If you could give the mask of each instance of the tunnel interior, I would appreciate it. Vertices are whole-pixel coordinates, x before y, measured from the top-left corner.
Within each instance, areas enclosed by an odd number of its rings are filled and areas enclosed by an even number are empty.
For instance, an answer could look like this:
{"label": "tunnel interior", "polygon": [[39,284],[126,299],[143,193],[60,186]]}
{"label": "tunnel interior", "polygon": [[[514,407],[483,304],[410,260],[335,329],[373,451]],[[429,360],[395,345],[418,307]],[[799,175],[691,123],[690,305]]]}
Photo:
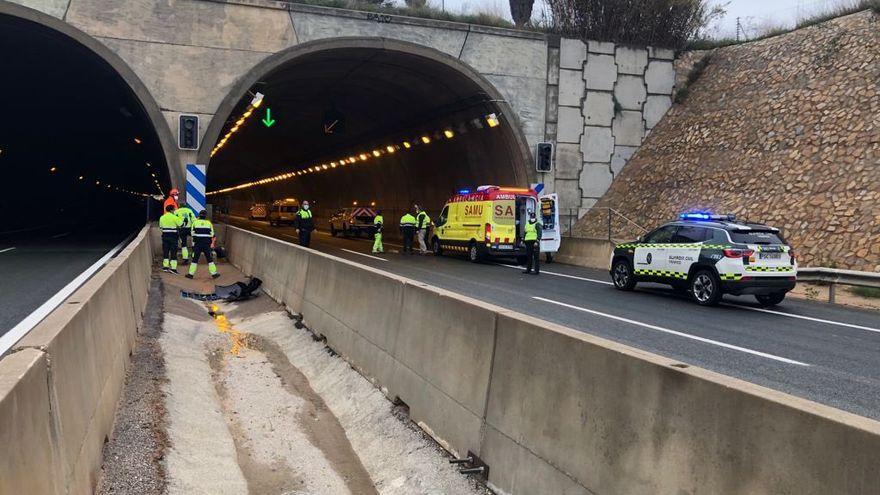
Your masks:
{"label": "tunnel interior", "polygon": [[353,45],[342,48],[316,50],[293,58],[267,72],[245,92],[227,118],[213,147],[207,175],[209,202],[233,214],[244,215],[253,203],[288,198],[311,201],[317,219],[325,219],[340,208],[353,205],[374,205],[391,221],[418,202],[434,217],[454,192],[487,184],[526,186],[525,163],[528,158],[513,117],[505,113],[497,95],[473,76],[437,58],[390,49]]}
{"label": "tunnel interior", "polygon": [[158,195],[168,191],[170,181],[164,152],[150,119],[129,85],[109,63],[90,49],[67,35],[40,24],[11,15],[0,14],[0,107],[3,117],[0,121],[0,165],[7,179],[0,201],[4,213],[0,236],[15,238],[71,231],[78,234],[117,234],[131,231],[144,224],[149,195]]}

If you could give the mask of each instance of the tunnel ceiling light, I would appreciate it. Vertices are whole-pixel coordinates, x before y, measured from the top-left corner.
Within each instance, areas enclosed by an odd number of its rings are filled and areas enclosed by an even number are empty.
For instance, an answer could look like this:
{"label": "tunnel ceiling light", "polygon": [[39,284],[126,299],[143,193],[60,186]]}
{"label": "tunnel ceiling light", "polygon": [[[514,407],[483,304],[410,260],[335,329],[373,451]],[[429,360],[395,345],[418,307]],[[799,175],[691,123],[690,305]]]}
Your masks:
{"label": "tunnel ceiling light", "polygon": [[151,167],[151,163],[150,162],[146,162],[146,165],[148,168]]}
{"label": "tunnel ceiling light", "polygon": [[137,144],[142,144],[142,140],[140,138],[136,137],[135,136],[134,141]]}
{"label": "tunnel ceiling light", "polygon": [[[402,145],[392,144],[377,149],[365,150],[352,156],[327,163],[314,164],[306,168],[304,167],[298,170],[232,186],[218,190],[207,192],[207,195],[215,195],[285,180],[308,174],[317,173],[340,166],[357,163],[358,159],[364,162],[374,157],[379,158],[383,155],[389,155],[401,150],[409,150],[420,143],[429,144],[434,140],[441,141],[443,137],[451,140],[457,133],[466,134],[469,124],[478,129],[485,129],[484,120],[490,128],[500,126],[500,121],[496,113],[455,123],[442,129],[426,132],[416,139],[409,141],[401,141]],[[218,144],[211,156],[219,149],[241,125],[237,123]],[[254,108],[249,108],[242,118],[247,118]]]}
{"label": "tunnel ceiling light", "polygon": [[84,176],[80,175],[78,178],[78,180],[83,180],[84,178]]}
{"label": "tunnel ceiling light", "polygon": [[376,204],[375,200],[374,202],[373,200],[370,204],[370,206],[375,206]]}
{"label": "tunnel ceiling light", "polygon": [[259,108],[261,105],[263,101],[264,96],[261,92],[257,92],[251,102],[251,106],[254,108]]}
{"label": "tunnel ceiling light", "polygon": [[53,166],[48,170],[52,173],[53,173],[57,171],[57,167],[55,166]]}
{"label": "tunnel ceiling light", "polygon": [[240,118],[236,120],[234,125],[230,129],[216,145],[211,152],[210,156],[212,157],[220,151],[233,134],[237,132],[246,121],[252,114],[254,109],[258,108],[262,104],[264,97],[263,93],[257,92],[251,101],[247,109]]}

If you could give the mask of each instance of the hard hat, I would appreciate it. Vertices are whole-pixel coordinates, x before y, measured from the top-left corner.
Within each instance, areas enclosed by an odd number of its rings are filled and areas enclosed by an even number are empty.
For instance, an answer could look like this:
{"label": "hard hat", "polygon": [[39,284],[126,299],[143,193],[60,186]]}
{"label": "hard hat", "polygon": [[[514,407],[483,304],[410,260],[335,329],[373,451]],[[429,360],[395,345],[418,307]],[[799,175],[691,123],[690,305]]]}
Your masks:
{"label": "hard hat", "polygon": [[169,193],[170,196],[177,195],[179,195],[179,193],[178,189],[174,188],[175,189],[171,189]]}

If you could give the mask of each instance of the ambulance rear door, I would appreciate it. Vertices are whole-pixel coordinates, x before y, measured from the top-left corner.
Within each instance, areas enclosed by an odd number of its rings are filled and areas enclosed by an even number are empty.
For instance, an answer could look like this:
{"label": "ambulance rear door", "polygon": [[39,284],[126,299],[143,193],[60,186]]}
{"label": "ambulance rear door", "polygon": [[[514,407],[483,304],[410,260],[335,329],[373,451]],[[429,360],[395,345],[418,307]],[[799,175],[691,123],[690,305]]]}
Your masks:
{"label": "ambulance rear door", "polygon": [[561,228],[559,220],[559,214],[558,195],[555,193],[540,196],[540,210],[542,225],[541,251],[548,253],[556,253],[559,249],[561,241]]}

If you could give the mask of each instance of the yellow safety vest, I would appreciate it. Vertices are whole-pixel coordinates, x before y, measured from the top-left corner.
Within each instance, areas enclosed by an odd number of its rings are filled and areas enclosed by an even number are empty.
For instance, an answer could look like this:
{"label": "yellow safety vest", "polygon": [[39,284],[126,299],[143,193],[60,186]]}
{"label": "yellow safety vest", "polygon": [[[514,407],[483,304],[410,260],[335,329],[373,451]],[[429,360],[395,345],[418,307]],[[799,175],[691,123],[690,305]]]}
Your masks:
{"label": "yellow safety vest", "polygon": [[404,215],[403,215],[400,220],[400,225],[401,227],[410,226],[415,226],[416,224],[416,218],[412,215],[408,213]]}
{"label": "yellow safety vest", "polygon": [[537,222],[527,222],[525,226],[525,232],[524,241],[536,241],[538,238],[537,226]]}
{"label": "yellow safety vest", "polygon": [[159,226],[163,234],[175,234],[178,232],[178,228],[182,225],[182,220],[175,213],[167,212],[161,216],[159,220]]}

